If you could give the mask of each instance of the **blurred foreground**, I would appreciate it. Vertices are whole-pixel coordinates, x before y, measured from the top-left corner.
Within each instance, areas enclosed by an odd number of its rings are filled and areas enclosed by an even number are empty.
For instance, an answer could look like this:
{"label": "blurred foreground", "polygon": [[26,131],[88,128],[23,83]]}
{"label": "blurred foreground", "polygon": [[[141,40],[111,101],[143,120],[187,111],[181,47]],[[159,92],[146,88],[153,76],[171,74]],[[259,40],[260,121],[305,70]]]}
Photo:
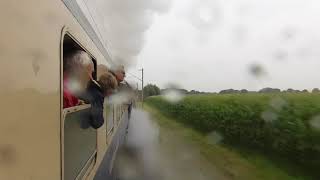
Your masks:
{"label": "blurred foreground", "polygon": [[211,133],[207,135],[200,134],[194,130],[174,121],[174,119],[169,119],[157,110],[148,106],[144,106],[148,113],[142,110],[134,110],[130,124],[126,146],[120,152],[115,164],[115,169],[118,179],[123,180],[131,180],[135,179],[144,180],[207,180],[217,179],[222,180],[226,179],[249,180],[274,179],[289,180],[312,179],[302,175],[296,174],[292,175],[292,168],[290,171],[263,155],[249,151],[240,151],[229,146],[223,145],[221,142],[223,137],[217,133]]}
{"label": "blurred foreground", "polygon": [[207,180],[218,179],[223,180],[228,178],[209,162],[206,158],[202,156],[199,148],[190,142],[186,141],[181,137],[168,132],[176,130],[167,129],[158,125],[156,121],[152,120],[149,114],[141,110],[134,110],[129,129],[127,143],[125,147],[121,151],[116,162],[116,167],[117,175],[120,180],[131,180],[135,179],[144,180],[154,180],[177,179],[192,180],[196,179],[203,180]]}

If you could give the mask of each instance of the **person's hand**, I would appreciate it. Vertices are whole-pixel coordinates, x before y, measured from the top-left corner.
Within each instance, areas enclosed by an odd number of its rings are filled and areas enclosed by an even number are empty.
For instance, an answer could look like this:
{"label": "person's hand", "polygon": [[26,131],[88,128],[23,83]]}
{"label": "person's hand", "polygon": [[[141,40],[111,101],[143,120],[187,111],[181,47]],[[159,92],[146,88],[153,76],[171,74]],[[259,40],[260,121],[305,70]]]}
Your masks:
{"label": "person's hand", "polygon": [[78,105],[82,105],[86,104],[85,101],[81,100],[79,100]]}

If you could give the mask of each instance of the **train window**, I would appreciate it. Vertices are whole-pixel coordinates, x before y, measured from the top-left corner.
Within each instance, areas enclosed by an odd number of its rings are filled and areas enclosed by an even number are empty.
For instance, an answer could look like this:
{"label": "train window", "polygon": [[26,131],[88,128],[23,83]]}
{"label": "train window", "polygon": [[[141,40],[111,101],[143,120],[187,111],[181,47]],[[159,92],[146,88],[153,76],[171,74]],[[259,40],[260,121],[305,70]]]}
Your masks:
{"label": "train window", "polygon": [[85,92],[86,94],[86,89],[91,77],[96,80],[97,76],[96,69],[97,69],[96,60],[86,51],[78,44],[68,35],[65,35],[63,46],[63,108],[67,108],[76,106],[88,101],[84,97]]}
{"label": "train window", "polygon": [[121,121],[123,113],[122,114],[122,110],[125,105],[119,105],[118,109],[119,119],[118,117],[117,125],[119,125],[120,121]]}
{"label": "train window", "polygon": [[[78,50],[81,50],[86,52],[87,53],[89,52],[85,50],[69,35],[67,33],[64,37],[63,44],[63,53],[64,57],[69,54]],[[94,70],[92,74],[92,75],[95,80],[97,79],[97,65],[96,60],[93,56],[89,54],[90,55],[94,65]],[[66,62],[65,63],[65,58],[64,61],[64,66]]]}
{"label": "train window", "polygon": [[105,108],[106,107],[105,113],[107,114],[105,116],[107,120],[106,123],[107,121],[107,140],[110,136],[111,137],[114,127],[114,105],[110,104],[106,104]]}
{"label": "train window", "polygon": [[113,113],[114,111],[114,115],[113,122],[114,126],[116,126],[117,120],[119,116],[118,115],[118,104],[116,104],[114,105],[114,109]]}
{"label": "train window", "polygon": [[[62,59],[63,63],[62,86],[61,90],[63,98],[63,102],[61,130],[61,138],[62,144],[61,148],[62,154],[62,176],[64,180],[75,179],[80,179],[90,172],[95,163],[97,151],[96,149],[97,145],[97,130],[93,129],[90,125],[91,106],[85,99],[81,98],[86,90],[87,84],[90,80],[88,72],[92,72],[93,79],[96,79],[96,61],[88,52],[78,44],[70,34],[66,34],[63,40]],[[86,61],[90,63],[93,62],[93,67],[88,65],[88,69],[84,68],[81,64]],[[78,53],[76,55],[81,57],[74,58],[74,53]],[[76,62],[77,60],[83,60],[83,62]],[[85,60],[79,58],[87,58]]]}
{"label": "train window", "polygon": [[95,159],[96,151],[97,139],[96,141],[97,131],[89,126],[89,121],[90,109],[90,105],[81,105],[83,106],[74,107],[70,109],[64,111],[65,116],[64,127],[64,178],[65,180],[74,179],[80,176],[83,176]]}
{"label": "train window", "polygon": [[121,111],[122,105],[118,105],[117,111],[118,115],[118,118],[116,124],[119,125],[119,123],[122,117],[122,115]]}

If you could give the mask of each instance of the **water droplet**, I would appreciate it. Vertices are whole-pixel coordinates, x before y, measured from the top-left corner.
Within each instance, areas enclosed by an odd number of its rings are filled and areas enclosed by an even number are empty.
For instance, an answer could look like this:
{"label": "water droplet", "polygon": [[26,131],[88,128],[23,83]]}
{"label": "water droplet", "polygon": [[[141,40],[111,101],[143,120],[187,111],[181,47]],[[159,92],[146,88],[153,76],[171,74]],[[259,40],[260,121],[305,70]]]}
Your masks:
{"label": "water droplet", "polygon": [[287,59],[289,55],[287,51],[283,50],[279,50],[275,52],[273,56],[274,56],[275,59],[280,61],[285,60]]}
{"label": "water droplet", "polygon": [[309,121],[310,126],[315,129],[320,130],[320,115],[318,115],[314,117]]}
{"label": "water droplet", "polygon": [[215,131],[212,132],[207,135],[207,142],[212,145],[218,144],[219,143],[223,140],[223,136],[219,133]]}
{"label": "water droplet", "polygon": [[16,150],[14,146],[9,144],[5,144],[7,145],[1,145],[0,148],[0,164],[2,164],[7,165],[12,164],[16,161],[16,157],[17,155]]}
{"label": "water droplet", "polygon": [[121,168],[121,173],[119,173],[119,176],[124,179],[128,179],[133,177],[137,177],[138,175],[138,169],[136,168],[135,157],[129,153],[127,151],[126,154],[122,153],[120,157],[119,155],[116,164],[117,165],[120,170]]}
{"label": "water droplet", "polygon": [[270,106],[274,108],[275,110],[280,111],[281,111],[283,107],[287,106],[287,102],[282,98],[280,97],[277,97],[273,98],[270,102]]}
{"label": "water droplet", "polygon": [[250,74],[252,74],[254,77],[259,78],[260,78],[266,75],[267,73],[263,67],[262,65],[258,64],[253,64],[249,66],[249,70]]}
{"label": "water droplet", "polygon": [[261,118],[267,122],[272,122],[276,120],[277,120],[278,116],[277,114],[271,111],[265,111],[261,114]]}
{"label": "water droplet", "polygon": [[176,90],[170,90],[172,89],[165,91],[163,95],[165,99],[166,100],[170,102],[171,103],[177,103],[183,99],[184,97],[184,93],[183,95],[180,91]]}
{"label": "water droplet", "polygon": [[110,96],[110,100],[109,98],[111,104],[119,104],[128,103],[130,99],[130,94],[126,92],[119,92]]}
{"label": "water droplet", "polygon": [[83,91],[83,88],[81,84],[78,80],[70,78],[66,85],[69,90],[75,94],[78,94]]}

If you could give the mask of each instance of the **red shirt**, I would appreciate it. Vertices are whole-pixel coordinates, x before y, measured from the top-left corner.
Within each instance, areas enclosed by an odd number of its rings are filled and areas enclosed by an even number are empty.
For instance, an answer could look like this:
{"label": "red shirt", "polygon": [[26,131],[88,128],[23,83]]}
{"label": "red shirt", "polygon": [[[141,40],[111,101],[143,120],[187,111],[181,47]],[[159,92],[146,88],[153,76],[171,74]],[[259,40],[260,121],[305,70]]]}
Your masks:
{"label": "red shirt", "polygon": [[66,108],[76,106],[79,104],[79,99],[72,94],[68,87],[68,78],[65,74],[64,76],[63,83],[63,108]]}

